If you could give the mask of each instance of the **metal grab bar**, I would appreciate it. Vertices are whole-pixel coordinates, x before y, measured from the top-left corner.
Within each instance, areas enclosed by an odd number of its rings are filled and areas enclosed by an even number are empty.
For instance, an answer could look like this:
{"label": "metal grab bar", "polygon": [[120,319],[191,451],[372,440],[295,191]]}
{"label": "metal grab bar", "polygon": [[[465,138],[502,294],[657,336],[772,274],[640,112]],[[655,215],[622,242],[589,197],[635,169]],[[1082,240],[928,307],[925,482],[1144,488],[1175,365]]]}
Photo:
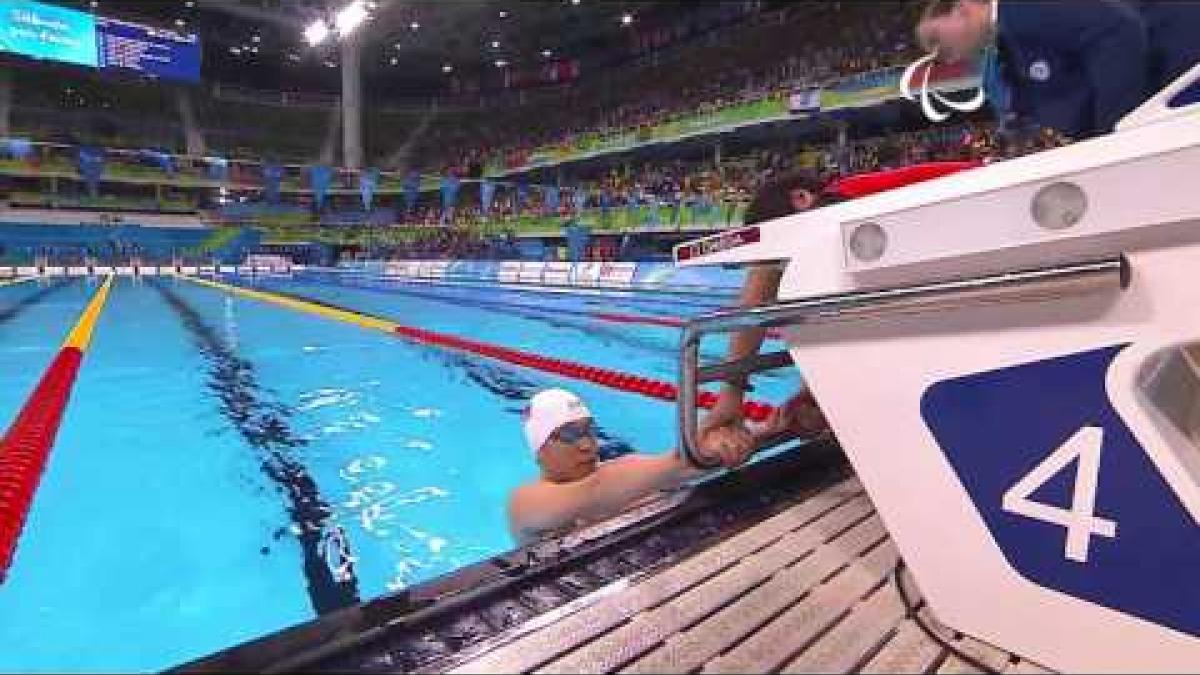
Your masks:
{"label": "metal grab bar", "polygon": [[1127,260],[1122,256],[1113,259],[1007,273],[971,279],[816,297],[739,310],[716,312],[691,319],[685,323],[681,334],[678,409],[680,447],[688,461],[698,468],[707,469],[717,466],[705,461],[699,453],[698,384],[705,382],[756,372],[786,365],[779,352],[706,367],[699,366],[699,344],[704,335],[756,328],[791,327],[873,319],[982,305],[1046,300],[1120,290],[1129,286],[1130,270]]}

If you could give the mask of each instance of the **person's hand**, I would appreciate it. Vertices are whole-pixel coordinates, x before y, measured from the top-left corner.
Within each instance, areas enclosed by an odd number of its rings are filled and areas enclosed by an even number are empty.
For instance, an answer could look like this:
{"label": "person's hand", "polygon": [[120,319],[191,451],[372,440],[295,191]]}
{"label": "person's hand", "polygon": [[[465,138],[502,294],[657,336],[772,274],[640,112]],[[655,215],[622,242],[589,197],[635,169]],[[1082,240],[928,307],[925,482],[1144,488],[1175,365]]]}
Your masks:
{"label": "person's hand", "polygon": [[755,450],[756,446],[753,436],[739,424],[730,426],[710,428],[702,432],[699,444],[698,453],[699,457],[708,464],[718,465],[725,468],[732,468],[744,463]]}
{"label": "person's hand", "polygon": [[804,390],[792,397],[774,411],[768,419],[764,430],[759,433],[759,437],[767,437],[787,433],[792,436],[810,438],[830,432],[829,424],[809,390]]}
{"label": "person's hand", "polygon": [[[724,388],[721,393],[716,404],[707,416],[702,420],[699,431],[700,453],[710,450],[719,455],[724,447],[728,446],[733,457],[740,455],[747,455],[753,450],[755,443],[754,435],[746,427],[743,410],[743,395],[740,389]],[[723,457],[722,464],[728,466]]]}
{"label": "person's hand", "polygon": [[708,430],[733,426],[744,428],[744,415],[743,410],[744,396],[742,390],[731,387],[725,387],[720,392],[717,402],[701,422],[702,433]]}

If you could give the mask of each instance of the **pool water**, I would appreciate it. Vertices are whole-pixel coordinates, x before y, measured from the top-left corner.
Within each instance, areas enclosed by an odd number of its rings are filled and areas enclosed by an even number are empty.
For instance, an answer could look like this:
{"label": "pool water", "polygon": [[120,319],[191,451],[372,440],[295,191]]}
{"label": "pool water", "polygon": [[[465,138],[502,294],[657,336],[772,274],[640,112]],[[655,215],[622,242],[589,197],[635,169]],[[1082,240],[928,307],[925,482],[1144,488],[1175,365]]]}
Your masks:
{"label": "pool water", "polygon": [[[519,425],[522,406],[540,388],[565,385],[584,397],[596,416],[606,455],[670,449],[676,436],[673,405],[476,357],[414,344],[384,334],[172,279],[122,280],[115,284],[88,351],[6,582],[0,586],[0,671],[159,670],[312,618],[321,613],[410,586],[511,548],[503,511],[508,492],[537,473]],[[590,316],[596,310],[682,317],[704,309],[632,296],[549,295],[497,289],[380,284],[360,289],[316,277],[243,282],[337,304],[411,325],[665,380],[675,380],[678,331],[670,328],[607,323]],[[29,283],[0,289],[0,417],[10,422],[96,287],[92,282],[72,280],[45,286]],[[757,397],[779,401],[798,384],[794,374],[765,379]]]}

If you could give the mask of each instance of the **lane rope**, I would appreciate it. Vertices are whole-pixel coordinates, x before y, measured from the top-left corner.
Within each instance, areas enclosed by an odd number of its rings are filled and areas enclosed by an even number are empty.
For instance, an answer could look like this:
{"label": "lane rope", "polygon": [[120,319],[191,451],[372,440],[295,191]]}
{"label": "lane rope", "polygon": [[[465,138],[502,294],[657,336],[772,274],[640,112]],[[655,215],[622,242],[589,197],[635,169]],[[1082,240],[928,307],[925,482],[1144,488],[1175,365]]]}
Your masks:
{"label": "lane rope", "polygon": [[13,286],[35,280],[37,277],[23,277],[23,278],[4,280],[0,280],[0,288],[11,286]]}
{"label": "lane rope", "polygon": [[[652,326],[679,329],[684,326],[686,320],[674,316],[605,311],[584,311],[561,308],[550,309],[521,303],[486,300],[472,300],[472,302],[485,302],[489,305],[510,307],[544,312],[563,313],[609,323]],[[355,276],[354,279],[384,284],[384,288],[357,285],[345,282],[344,278],[350,275],[338,275],[336,280],[332,282],[317,278],[318,283],[333,283],[351,288],[364,288],[370,290],[384,290],[432,299],[436,301],[455,302],[463,299],[435,293],[423,293],[393,287],[397,282],[396,278],[383,277]],[[777,329],[767,329],[767,337],[780,340],[785,339],[784,331]],[[719,306],[716,308],[735,308],[731,307]]]}
{"label": "lane rope", "polygon": [[[187,275],[177,277],[200,285],[327,318],[381,331],[419,343],[476,355],[573,379],[591,382],[608,388],[666,401],[676,401],[678,394],[677,385],[604,368],[594,367],[571,361],[553,358],[457,336],[409,326],[334,306]],[[743,406],[743,415],[750,420],[760,422],[767,420],[776,408],[772,405],[755,401],[746,401]],[[710,409],[717,403],[718,395],[709,391],[700,391],[697,398],[698,407]]]}
{"label": "lane rope", "polygon": [[96,323],[108,297],[114,277],[110,274],[90,301],[12,424],[0,440],[0,584],[4,581],[13,562],[18,542],[46,465],[84,355],[90,343]]}

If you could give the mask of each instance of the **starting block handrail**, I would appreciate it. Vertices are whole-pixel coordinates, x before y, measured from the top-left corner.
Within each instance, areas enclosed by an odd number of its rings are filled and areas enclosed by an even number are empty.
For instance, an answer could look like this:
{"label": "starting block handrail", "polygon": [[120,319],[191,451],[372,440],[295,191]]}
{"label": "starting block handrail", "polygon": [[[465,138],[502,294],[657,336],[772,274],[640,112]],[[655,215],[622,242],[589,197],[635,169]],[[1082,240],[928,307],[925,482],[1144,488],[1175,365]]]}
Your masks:
{"label": "starting block handrail", "polygon": [[947,281],[911,286],[846,293],[780,302],[747,309],[721,311],[696,317],[684,323],[680,344],[678,412],[680,446],[689,462],[700,468],[714,468],[699,457],[699,415],[697,411],[698,385],[705,382],[782,367],[792,363],[786,351],[703,367],[699,363],[699,345],[706,334],[727,333],[756,328],[789,328],[794,331],[804,326],[875,319],[982,305],[1047,300],[1121,290],[1129,286],[1130,267],[1124,255],[1116,258],[1006,273],[962,280]]}

